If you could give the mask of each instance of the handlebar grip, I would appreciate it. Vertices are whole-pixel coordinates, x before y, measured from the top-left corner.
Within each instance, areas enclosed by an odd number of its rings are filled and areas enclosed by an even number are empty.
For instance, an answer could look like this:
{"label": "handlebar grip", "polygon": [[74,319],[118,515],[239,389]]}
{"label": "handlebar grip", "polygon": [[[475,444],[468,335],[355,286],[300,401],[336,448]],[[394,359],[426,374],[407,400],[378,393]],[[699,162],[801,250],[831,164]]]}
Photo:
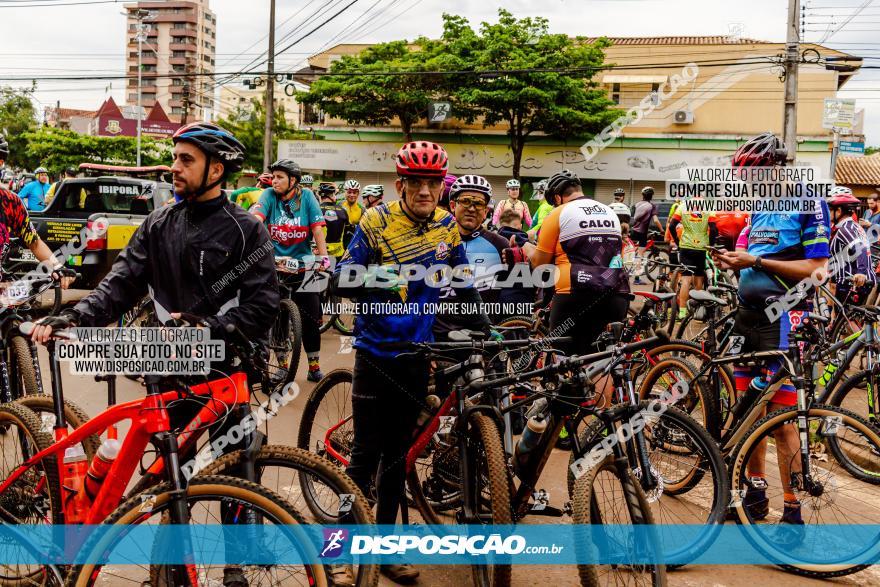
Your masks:
{"label": "handlebar grip", "polygon": [[[79,340],[74,332],[63,330],[57,330],[52,332],[52,337],[57,339],[75,341]],[[26,336],[30,336],[33,332],[36,326],[33,322],[28,321],[20,324],[18,328],[21,333]]]}

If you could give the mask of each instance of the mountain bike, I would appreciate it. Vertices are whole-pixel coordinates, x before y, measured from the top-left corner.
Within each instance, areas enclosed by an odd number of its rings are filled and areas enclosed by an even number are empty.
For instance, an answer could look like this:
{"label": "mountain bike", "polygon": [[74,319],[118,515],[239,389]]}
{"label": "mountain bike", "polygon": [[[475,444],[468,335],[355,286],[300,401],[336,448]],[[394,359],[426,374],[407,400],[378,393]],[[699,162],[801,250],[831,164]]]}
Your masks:
{"label": "mountain bike", "polygon": [[[797,328],[788,335],[792,343],[788,350],[741,353],[734,347],[722,355],[717,352],[688,380],[689,384],[721,365],[736,363],[765,365],[772,361],[782,363],[764,392],[749,391],[714,412],[721,416],[707,421],[707,428],[729,463],[732,495],[731,510],[744,527],[777,522],[782,518],[780,504],[785,486],[798,497],[805,523],[815,525],[870,524],[880,522],[880,512],[863,504],[880,496],[880,431],[860,416],[843,408],[816,403],[810,349],[819,339],[828,319],[819,315],[804,313]],[[863,552],[847,554],[838,564],[804,559],[780,564],[785,569],[800,575],[814,577],[837,577],[857,572],[868,565],[847,562]],[[765,514],[743,505],[742,496],[757,489],[747,467],[753,454],[765,450],[768,465],[765,471],[769,511]],[[774,560],[791,560],[791,554],[782,543],[776,543],[768,533],[746,528],[746,535],[750,542]],[[797,393],[797,405],[765,414],[765,409],[784,380],[790,380]],[[714,387],[702,399],[723,403]],[[816,448],[821,445],[827,446],[835,458],[831,459]],[[652,388],[653,382],[647,377],[642,388]]]}
{"label": "mountain bike", "polygon": [[[282,572],[300,576],[294,583],[326,585],[326,575],[321,565],[304,564],[293,568],[237,567],[226,565],[213,569],[205,562],[168,565],[149,564],[139,570],[130,567],[102,566],[98,563],[131,524],[202,524],[207,523],[276,525],[293,550],[301,553],[306,561],[312,554],[310,542],[296,526],[305,521],[284,499],[265,488],[245,480],[221,476],[185,479],[182,467],[179,436],[183,437],[185,447],[208,422],[212,423],[229,414],[234,405],[248,400],[248,384],[244,372],[214,381],[164,392],[160,387],[161,376],[145,376],[146,397],[113,406],[70,432],[65,417],[55,339],[72,339],[73,334],[60,331],[46,344],[50,359],[55,417],[54,439],[42,430],[35,413],[16,403],[0,405],[0,422],[17,430],[1,437],[5,459],[0,486],[0,519],[7,523],[106,524],[120,527],[86,542],[81,551],[90,554],[87,564],[70,568],[69,584],[86,585],[109,581],[121,571],[121,578],[159,585],[196,585],[216,580],[229,572],[248,573],[251,585],[262,584],[261,577]],[[80,444],[90,436],[97,436],[127,420],[131,426],[99,487],[90,486],[86,471],[98,471],[96,459],[89,460]],[[149,443],[155,446],[159,456],[150,471],[163,473],[165,481],[123,501],[123,496]],[[169,404],[198,400],[202,410],[179,434],[170,429]],[[2,580],[17,580],[35,576],[41,572],[40,568],[10,569]],[[194,548],[184,532],[184,544],[177,545],[190,561]],[[227,558],[234,559],[236,548],[226,541]],[[33,326],[23,323],[21,332],[28,333]],[[153,543],[151,556],[162,547]]]}
{"label": "mountain bike", "polygon": [[[515,520],[519,520],[528,515],[559,517],[567,511],[573,515],[574,523],[598,526],[653,524],[654,517],[646,494],[656,489],[661,483],[657,470],[651,466],[641,432],[636,432],[628,443],[619,443],[592,463],[571,485],[571,506],[561,510],[549,505],[549,495],[537,485],[561,429],[566,428],[573,440],[572,453],[577,460],[587,455],[591,447],[583,445],[577,433],[578,425],[589,416],[602,423],[602,429],[611,433],[623,422],[627,422],[642,409],[637,402],[627,402],[608,407],[597,401],[588,388],[597,368],[599,373],[606,368],[625,379],[627,355],[659,344],[664,338],[656,337],[628,345],[616,345],[610,350],[584,356],[564,358],[538,369],[511,374],[490,372],[481,380],[473,382],[474,401],[495,406],[503,415],[531,403],[530,414],[534,417],[544,416],[546,425],[533,447],[521,453],[519,444],[507,452],[519,484],[514,486],[511,503]],[[664,564],[640,565],[579,565],[579,574],[583,585],[643,583],[665,585],[666,578]],[[609,535],[605,547],[620,553],[632,553],[633,544],[623,544]],[[654,542],[640,547],[655,552],[659,561],[659,543]],[[504,431],[505,447],[513,444],[508,426]],[[594,554],[609,555],[600,544],[592,548]],[[522,396],[521,400],[509,402],[510,390]],[[724,471],[719,458],[716,464],[716,473]],[[543,385],[535,386],[532,382],[536,379],[545,380]],[[692,428],[697,431],[700,427],[693,423]],[[711,448],[711,440],[704,445]]]}

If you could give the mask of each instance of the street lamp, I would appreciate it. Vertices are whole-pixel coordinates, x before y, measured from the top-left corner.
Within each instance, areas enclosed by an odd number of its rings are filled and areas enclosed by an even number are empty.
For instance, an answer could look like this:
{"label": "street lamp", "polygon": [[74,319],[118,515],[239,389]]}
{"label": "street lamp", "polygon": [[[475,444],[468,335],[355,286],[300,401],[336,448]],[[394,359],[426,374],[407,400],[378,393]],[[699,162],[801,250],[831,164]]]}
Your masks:
{"label": "street lamp", "polygon": [[138,42],[138,66],[137,99],[136,114],[137,118],[136,145],[136,166],[141,167],[141,146],[142,124],[142,45],[146,37],[147,28],[142,22],[152,15],[149,11],[141,9],[137,9],[134,13],[137,23],[137,32],[136,39]]}

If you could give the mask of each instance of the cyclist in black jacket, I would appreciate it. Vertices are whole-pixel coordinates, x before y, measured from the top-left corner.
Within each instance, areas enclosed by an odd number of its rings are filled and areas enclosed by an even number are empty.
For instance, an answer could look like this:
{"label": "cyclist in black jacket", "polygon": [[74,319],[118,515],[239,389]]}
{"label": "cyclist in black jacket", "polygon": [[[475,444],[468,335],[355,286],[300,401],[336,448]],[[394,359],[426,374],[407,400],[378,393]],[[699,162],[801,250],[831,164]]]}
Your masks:
{"label": "cyclist in black jacket", "polygon": [[[234,324],[250,339],[265,345],[280,305],[278,284],[269,234],[261,221],[224,197],[220,187],[227,175],[240,169],[244,159],[244,146],[227,131],[211,123],[198,122],[181,128],[175,133],[172,170],[175,193],[182,198],[180,202],[154,210],[137,229],[128,245],[117,258],[111,270],[94,291],[72,308],[39,321],[31,337],[40,343],[48,340],[54,330],[76,325],[90,327],[104,326],[117,320],[149,293],[153,301],[158,319],[164,323],[179,318],[182,312],[205,317],[211,328],[211,338],[222,340],[228,336],[225,330],[227,324]],[[180,429],[195,416],[201,406],[188,401],[170,411],[172,429]],[[211,443],[223,436],[245,416],[246,410],[236,410],[210,429]],[[241,567],[231,566],[224,569],[223,585],[238,587],[249,584]],[[210,367],[226,373],[242,370],[225,361]],[[244,441],[227,444],[225,452],[244,449]],[[221,508],[224,520],[235,513],[228,505]],[[181,462],[186,462],[192,455],[181,455]],[[219,379],[213,373],[208,379]]]}
{"label": "cyclist in black jacket", "polygon": [[184,198],[181,202],[154,210],[141,225],[99,286],[73,308],[42,320],[32,337],[41,342],[48,340],[52,330],[71,326],[104,326],[115,321],[148,294],[152,297],[158,319],[164,323],[172,318],[171,314],[183,312],[206,317],[213,338],[226,338],[225,325],[231,322],[252,339],[265,344],[279,306],[278,284],[267,230],[259,220],[223,197],[220,186],[227,175],[240,169],[244,156],[244,146],[227,131],[210,123],[194,123],[178,130],[174,136],[174,163],[172,167],[175,192]]}

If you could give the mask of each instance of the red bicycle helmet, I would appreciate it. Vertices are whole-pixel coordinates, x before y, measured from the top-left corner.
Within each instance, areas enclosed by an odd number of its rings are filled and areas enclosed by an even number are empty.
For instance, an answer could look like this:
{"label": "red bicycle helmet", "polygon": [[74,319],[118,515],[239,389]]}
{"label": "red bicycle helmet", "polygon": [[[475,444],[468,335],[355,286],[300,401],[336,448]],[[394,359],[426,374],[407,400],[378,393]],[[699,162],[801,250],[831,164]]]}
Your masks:
{"label": "red bicycle helmet", "polygon": [[861,202],[858,198],[853,195],[850,189],[842,186],[838,186],[833,189],[827,200],[828,207],[839,207],[847,209],[856,209],[860,206]]}
{"label": "red bicycle helmet", "polygon": [[446,177],[448,169],[448,155],[443,147],[434,143],[421,141],[406,144],[399,151],[396,158],[396,166],[398,175],[402,177],[410,176],[433,177]]}
{"label": "red bicycle helmet", "polygon": [[260,175],[258,179],[258,184],[265,187],[272,187],[273,175],[267,172]]}
{"label": "red bicycle helmet", "polygon": [[754,137],[738,148],[733,157],[732,163],[735,168],[770,166],[785,163],[787,152],[781,140],[774,133],[767,132]]}

